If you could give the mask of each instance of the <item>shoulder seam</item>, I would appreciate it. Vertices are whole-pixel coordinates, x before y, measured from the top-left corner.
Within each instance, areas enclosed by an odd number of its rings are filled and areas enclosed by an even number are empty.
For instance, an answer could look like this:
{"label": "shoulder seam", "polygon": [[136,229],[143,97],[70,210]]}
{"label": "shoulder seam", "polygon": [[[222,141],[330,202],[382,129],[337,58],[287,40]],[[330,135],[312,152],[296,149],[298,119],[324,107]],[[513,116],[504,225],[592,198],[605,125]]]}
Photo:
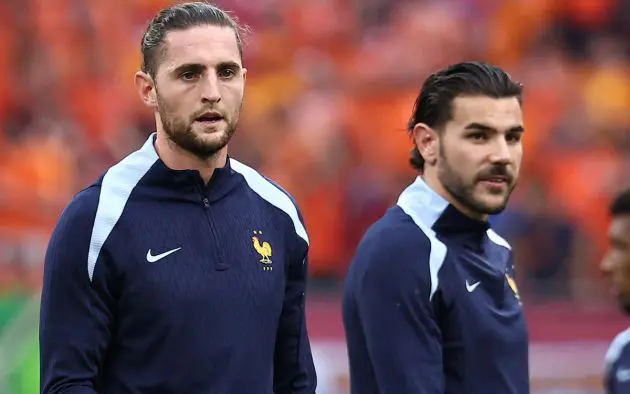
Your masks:
{"label": "shoulder seam", "polygon": [[297,205],[292,198],[286,191],[254,169],[230,157],[230,165],[233,170],[242,175],[250,189],[263,199],[286,214],[292,220],[295,232],[301,238],[308,244],[310,244],[309,238],[305,226],[301,219]]}
{"label": "shoulder seam", "polygon": [[504,247],[508,249],[508,250],[512,250],[512,248],[508,241],[506,240],[495,231],[492,229],[488,229],[486,233],[489,239],[496,244]]}
{"label": "shoulder seam", "polygon": [[429,301],[431,301],[439,286],[439,273],[443,265],[446,258],[447,249],[446,245],[437,238],[435,232],[430,228],[426,227],[421,218],[416,215],[415,211],[406,207],[404,203],[399,203],[398,205],[406,215],[408,215],[421,231],[428,239],[430,243],[429,262],[429,268],[431,288],[429,297]]}
{"label": "shoulder seam", "polygon": [[108,170],[103,177],[101,184],[98,203],[90,240],[87,267],[89,278],[92,282],[95,266],[103,246],[120,218],[134,189],[159,158],[153,147],[153,140],[151,136],[141,149],[132,153]]}
{"label": "shoulder seam", "polygon": [[615,337],[611,343],[609,348],[605,356],[605,361],[606,365],[610,366],[616,362],[619,358],[624,350],[630,343],[630,327],[620,333]]}

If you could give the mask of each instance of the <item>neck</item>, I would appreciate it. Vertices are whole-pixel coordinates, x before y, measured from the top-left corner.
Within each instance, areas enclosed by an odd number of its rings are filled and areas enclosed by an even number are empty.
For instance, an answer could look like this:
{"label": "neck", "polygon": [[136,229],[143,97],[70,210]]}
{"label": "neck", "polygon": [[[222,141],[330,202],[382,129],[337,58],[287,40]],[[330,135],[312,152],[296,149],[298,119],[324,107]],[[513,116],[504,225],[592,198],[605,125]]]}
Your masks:
{"label": "neck", "polygon": [[209,158],[202,159],[181,148],[168,137],[165,132],[158,130],[155,144],[155,148],[159,157],[164,163],[168,167],[174,170],[194,170],[198,171],[205,184],[209,182],[215,169],[225,167],[227,159],[227,147],[223,148]]}
{"label": "neck", "polygon": [[488,221],[488,215],[479,213],[474,211],[462,204],[450,193],[448,191],[439,180],[435,171],[425,171],[422,176],[426,184],[433,190],[446,200],[457,209],[465,215],[473,219],[481,221]]}

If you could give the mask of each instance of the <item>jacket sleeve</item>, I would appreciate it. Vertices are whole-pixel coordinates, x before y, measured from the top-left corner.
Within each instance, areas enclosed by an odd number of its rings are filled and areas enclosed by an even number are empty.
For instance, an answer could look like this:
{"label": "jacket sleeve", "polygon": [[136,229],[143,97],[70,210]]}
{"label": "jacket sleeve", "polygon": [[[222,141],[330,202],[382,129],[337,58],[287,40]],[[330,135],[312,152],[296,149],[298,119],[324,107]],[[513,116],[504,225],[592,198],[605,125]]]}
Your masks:
{"label": "jacket sleeve", "polygon": [[308,246],[305,241],[300,238],[298,242],[298,246],[291,251],[287,266],[286,277],[285,299],[279,323],[274,358],[274,394],[311,394],[315,393],[317,381],[306,324],[305,303],[305,298],[308,270]]}
{"label": "jacket sleeve", "polygon": [[430,264],[436,264],[431,257],[429,241],[420,234],[400,233],[394,230],[380,232],[362,242],[354,258],[366,269],[357,277],[355,299],[356,310],[362,325],[364,338],[374,376],[381,394],[443,394],[445,389],[443,372],[441,335],[431,300],[431,279]]}
{"label": "jacket sleeve", "polygon": [[43,286],[41,301],[39,334],[40,344],[40,364],[41,392],[47,394],[61,393],[84,394],[95,394],[94,383],[101,368],[104,354],[110,340],[114,300],[108,287],[109,275],[103,264],[97,265],[91,280],[88,273],[88,256],[98,201],[98,188],[93,187],[82,192],[74,199],[62,214],[51,236],[45,257]]}
{"label": "jacket sleeve", "polygon": [[614,338],[607,351],[605,357],[605,370],[604,390],[606,394],[615,394],[630,393],[630,369],[627,367],[630,360],[630,328],[623,331]]}

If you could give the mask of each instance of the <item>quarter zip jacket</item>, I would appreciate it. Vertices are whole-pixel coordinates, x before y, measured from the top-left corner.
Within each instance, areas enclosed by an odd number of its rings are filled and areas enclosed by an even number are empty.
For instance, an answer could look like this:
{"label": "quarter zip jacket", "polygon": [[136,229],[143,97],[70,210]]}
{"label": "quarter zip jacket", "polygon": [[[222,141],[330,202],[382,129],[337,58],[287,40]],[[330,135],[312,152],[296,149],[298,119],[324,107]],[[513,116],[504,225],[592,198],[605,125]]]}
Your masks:
{"label": "quarter zip jacket", "polygon": [[159,158],[154,148],[154,133],[142,147],[111,168],[94,184],[79,193],[64,211],[54,231],[46,253],[40,324],[42,393],[147,394],[151,393],[228,394],[315,393],[316,377],[306,328],[304,304],[307,273],[308,237],[298,209],[289,195],[258,172],[231,158],[225,167],[215,170],[209,184],[205,185],[197,171],[176,171],[168,168]]}
{"label": "quarter zip jacket", "polygon": [[528,335],[520,298],[514,279],[514,269],[510,245],[485,223],[467,217],[435,192],[420,177],[401,194],[397,204],[369,229],[361,241],[347,275],[343,300],[343,317],[350,363],[351,390],[352,394],[529,394],[528,349]]}

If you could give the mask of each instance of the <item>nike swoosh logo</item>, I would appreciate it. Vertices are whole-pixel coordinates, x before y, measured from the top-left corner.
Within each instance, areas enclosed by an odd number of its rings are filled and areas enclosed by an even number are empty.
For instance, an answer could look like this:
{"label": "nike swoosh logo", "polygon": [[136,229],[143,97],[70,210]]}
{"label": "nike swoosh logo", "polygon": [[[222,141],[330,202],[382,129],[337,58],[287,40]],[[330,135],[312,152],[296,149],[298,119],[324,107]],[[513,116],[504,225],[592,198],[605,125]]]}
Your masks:
{"label": "nike swoosh logo", "polygon": [[481,283],[480,281],[473,284],[469,284],[468,280],[466,280],[466,286],[467,290],[469,293],[474,291],[480,284]]}
{"label": "nike swoosh logo", "polygon": [[179,248],[173,249],[163,253],[156,255],[152,255],[151,249],[149,249],[146,256],[146,260],[150,263],[156,262],[168,256],[169,255],[178,251],[182,248],[180,246]]}

